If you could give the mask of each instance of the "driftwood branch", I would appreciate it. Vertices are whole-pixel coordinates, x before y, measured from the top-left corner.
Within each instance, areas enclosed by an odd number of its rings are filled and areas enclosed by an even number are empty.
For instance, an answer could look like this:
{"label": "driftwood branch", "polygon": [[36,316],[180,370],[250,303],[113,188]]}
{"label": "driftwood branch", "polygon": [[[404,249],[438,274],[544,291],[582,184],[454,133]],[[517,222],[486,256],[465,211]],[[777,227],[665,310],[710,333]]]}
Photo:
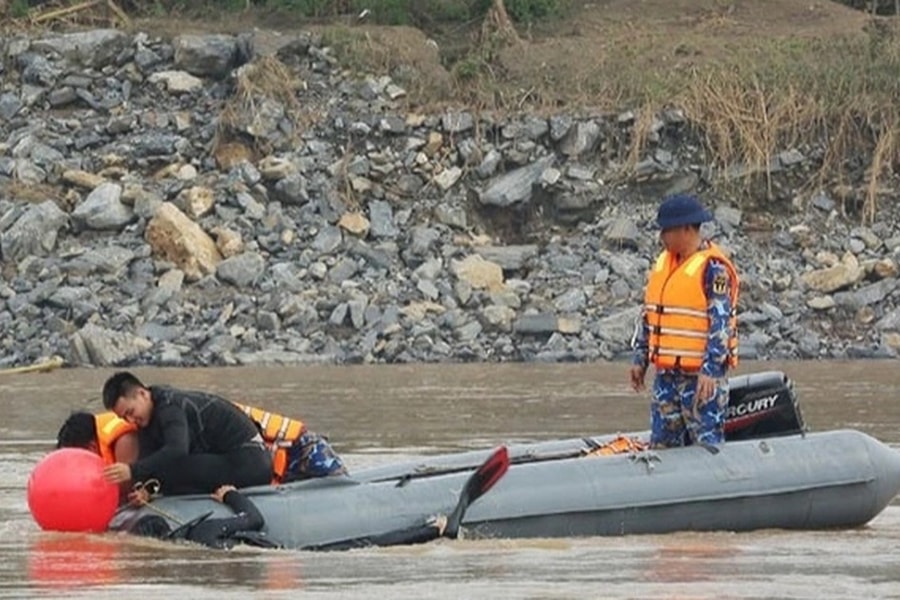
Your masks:
{"label": "driftwood branch", "polygon": [[32,23],[36,23],[57,19],[72,14],[86,10],[97,5],[101,4],[104,0],[88,0],[88,1],[62,8],[51,10],[37,15],[31,18]]}
{"label": "driftwood branch", "polygon": [[31,365],[0,369],[0,375],[7,375],[46,372],[62,367],[65,363],[62,357],[55,355]]}
{"label": "driftwood branch", "polygon": [[52,21],[64,18],[75,14],[84,12],[95,7],[105,5],[113,16],[115,20],[117,20],[126,28],[131,26],[131,20],[123,9],[113,0],[87,0],[82,2],[65,7],[53,9],[36,15],[30,18],[30,22],[33,24]]}

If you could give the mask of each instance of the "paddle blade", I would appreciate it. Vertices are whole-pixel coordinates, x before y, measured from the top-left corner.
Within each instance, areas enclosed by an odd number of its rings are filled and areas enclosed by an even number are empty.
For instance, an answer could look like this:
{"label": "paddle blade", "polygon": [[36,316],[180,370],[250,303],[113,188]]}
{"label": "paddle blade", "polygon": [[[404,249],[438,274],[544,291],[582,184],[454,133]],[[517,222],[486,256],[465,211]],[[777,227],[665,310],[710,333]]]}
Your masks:
{"label": "paddle blade", "polygon": [[457,538],[460,526],[466,511],[471,504],[494,486],[508,470],[510,463],[508,452],[506,446],[500,446],[468,479],[460,495],[459,501],[448,519],[444,535],[453,539]]}
{"label": "paddle blade", "polygon": [[510,460],[506,446],[501,446],[483,463],[468,481],[466,485],[469,496],[469,504],[473,502],[479,497],[491,489],[507,471],[510,465]]}

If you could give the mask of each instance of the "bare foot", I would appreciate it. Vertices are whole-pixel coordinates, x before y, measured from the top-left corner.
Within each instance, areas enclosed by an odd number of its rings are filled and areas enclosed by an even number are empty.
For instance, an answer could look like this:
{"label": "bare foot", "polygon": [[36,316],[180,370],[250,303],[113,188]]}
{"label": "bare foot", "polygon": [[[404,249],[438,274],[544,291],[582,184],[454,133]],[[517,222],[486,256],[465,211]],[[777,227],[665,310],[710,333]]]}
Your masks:
{"label": "bare foot", "polygon": [[435,527],[438,531],[439,536],[443,536],[445,530],[447,525],[447,516],[443,515],[436,515],[429,518],[427,522],[428,525]]}

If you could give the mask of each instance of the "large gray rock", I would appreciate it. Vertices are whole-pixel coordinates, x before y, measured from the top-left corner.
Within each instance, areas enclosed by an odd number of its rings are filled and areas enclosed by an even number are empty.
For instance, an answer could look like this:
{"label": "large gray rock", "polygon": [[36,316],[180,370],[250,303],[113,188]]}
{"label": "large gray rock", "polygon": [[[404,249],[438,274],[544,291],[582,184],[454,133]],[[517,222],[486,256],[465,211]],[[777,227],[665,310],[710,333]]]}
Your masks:
{"label": "large gray rock", "polygon": [[394,223],[394,218],[393,211],[389,203],[382,201],[373,201],[369,203],[369,219],[371,224],[370,233],[373,237],[388,238],[393,238],[400,232]]}
{"label": "large gray rock", "polygon": [[407,251],[410,256],[417,257],[424,257],[428,255],[436,243],[440,238],[440,232],[436,229],[422,225],[412,228],[411,236]]}
{"label": "large gray rock", "polygon": [[78,366],[113,366],[126,364],[151,348],[154,344],[145,338],[105,328],[89,323],[69,338],[70,350],[69,363]]}
{"label": "large gray rock", "polygon": [[558,318],[554,313],[540,313],[523,315],[513,323],[513,330],[518,334],[540,335],[546,334],[548,335],[557,331],[559,322]]}
{"label": "large gray rock", "polygon": [[72,221],[82,228],[100,230],[119,230],[134,220],[135,216],[133,210],[121,202],[122,190],[121,185],[114,183],[103,183],[92,191],[72,212]]}
{"label": "large gray rock", "polygon": [[582,289],[574,288],[563,293],[554,299],[554,306],[556,310],[562,313],[574,313],[582,310],[586,305],[587,301],[587,297]]}
{"label": "large gray rock", "polygon": [[264,272],[265,264],[265,260],[259,253],[253,252],[245,252],[236,256],[222,260],[218,265],[216,269],[216,276],[221,280],[239,287],[246,287],[254,284]]}
{"label": "large gray rock", "polygon": [[333,363],[337,359],[334,354],[303,353],[286,350],[266,349],[255,352],[236,352],[234,357],[238,364],[245,366],[290,365],[317,365]]}
{"label": "large gray rock", "polygon": [[18,261],[32,255],[45,256],[54,250],[59,232],[68,222],[68,216],[52,201],[46,201],[40,204],[31,206],[7,229],[0,234],[0,250],[3,260],[9,260]]}
{"label": "large gray rock", "polygon": [[173,43],[175,50],[175,63],[176,67],[197,76],[224,77],[230,73],[235,64],[238,48],[237,40],[234,36],[221,34],[211,35],[182,35],[177,37]]}
{"label": "large gray rock", "polygon": [[642,306],[636,306],[618,312],[597,321],[592,328],[592,333],[600,339],[616,345],[618,349],[625,349],[630,347],[631,340],[635,331],[637,321],[642,313]]}
{"label": "large gray rock", "polygon": [[888,313],[876,323],[876,326],[879,330],[889,332],[900,332],[900,307],[897,307]]}
{"label": "large gray rock", "polygon": [[640,242],[644,236],[638,228],[634,220],[628,217],[619,217],[612,222],[606,229],[603,234],[605,240],[609,246],[619,248],[627,248],[636,250],[639,246]]}
{"label": "large gray rock", "polygon": [[503,270],[519,270],[526,266],[529,260],[537,256],[539,250],[537,245],[528,244],[526,245],[492,246],[479,246],[475,248],[476,252],[483,258],[488,261],[498,264]]}
{"label": "large gray rock", "polygon": [[31,49],[36,51],[58,53],[71,62],[98,69],[111,64],[116,58],[130,43],[131,37],[122,31],[113,29],[100,29],[65,34],[34,40],[31,44]]}
{"label": "large gray rock", "polygon": [[136,255],[132,250],[116,245],[110,245],[99,248],[91,249],[71,259],[62,267],[67,273],[75,275],[108,274],[118,274],[124,271]]}
{"label": "large gray rock", "polygon": [[892,292],[896,289],[899,283],[897,279],[885,279],[862,287],[856,290],[836,293],[833,297],[836,305],[856,309],[866,306],[876,304],[882,301]]}
{"label": "large gray rock", "polygon": [[554,156],[546,156],[526,166],[518,168],[499,177],[492,181],[487,188],[479,194],[479,201],[485,205],[504,207],[527,202],[531,199],[534,185],[539,181],[543,172],[553,164]]}
{"label": "large gray rock", "polygon": [[9,92],[6,93],[0,94],[0,122],[7,121],[13,118],[24,105],[17,94]]}
{"label": "large gray rock", "polygon": [[297,275],[293,265],[289,263],[278,263],[271,266],[270,271],[271,276],[277,288],[292,292],[302,292],[306,287]]}
{"label": "large gray rock", "polygon": [[50,305],[59,308],[65,308],[69,309],[75,306],[76,304],[90,300],[94,294],[88,287],[82,286],[61,286],[54,291],[45,301]]}
{"label": "large gray rock", "polygon": [[339,248],[343,240],[342,232],[338,227],[331,225],[325,225],[318,233],[312,243],[312,247],[320,253],[325,254],[330,254]]}
{"label": "large gray rock", "polygon": [[595,148],[599,141],[601,132],[599,125],[595,121],[591,121],[579,122],[569,129],[564,138],[560,141],[559,148],[562,153],[572,157],[577,157],[590,152]]}
{"label": "large gray rock", "polygon": [[442,117],[442,126],[445,132],[453,134],[463,133],[470,130],[474,127],[474,119],[471,113],[465,112],[447,112]]}
{"label": "large gray rock", "polygon": [[132,137],[131,141],[132,147],[132,151],[135,157],[143,158],[152,157],[166,157],[175,154],[180,147],[189,147],[190,143],[187,139],[177,134],[170,132],[155,130],[149,130],[138,134]]}

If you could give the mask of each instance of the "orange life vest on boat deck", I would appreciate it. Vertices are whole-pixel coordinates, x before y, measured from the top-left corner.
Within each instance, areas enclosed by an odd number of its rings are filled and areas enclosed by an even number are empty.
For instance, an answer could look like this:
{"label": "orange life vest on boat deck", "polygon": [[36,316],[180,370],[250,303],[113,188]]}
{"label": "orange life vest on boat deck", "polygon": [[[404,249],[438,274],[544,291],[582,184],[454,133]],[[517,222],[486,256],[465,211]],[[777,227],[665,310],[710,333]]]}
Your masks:
{"label": "orange life vest on boat deck", "polygon": [[708,300],[705,291],[705,274],[708,261],[714,257],[725,266],[730,278],[729,294],[731,299],[730,336],[728,343],[729,354],[727,360],[727,365],[734,368],[737,364],[737,332],[736,309],[738,299],[739,279],[733,264],[716,245],[709,243],[708,247],[699,250],[679,263],[669,251],[662,251],[650,273],[645,294],[645,315],[649,329],[649,360],[659,369],[680,369],[686,372],[696,372],[700,370],[705,353],[709,331]]}
{"label": "orange life vest on boat deck", "polygon": [[104,464],[110,465],[116,462],[115,453],[114,451],[117,440],[126,434],[137,430],[136,426],[120,418],[114,412],[110,411],[95,415],[95,428],[99,452]]}
{"label": "orange life vest on boat deck", "polygon": [[636,438],[630,438],[619,435],[614,439],[600,446],[589,451],[585,456],[606,456],[618,454],[639,452],[647,449],[649,445]]}
{"label": "orange life vest on boat deck", "polygon": [[305,424],[298,419],[294,419],[258,408],[244,405],[235,402],[234,404],[252,419],[258,426],[264,441],[271,451],[273,460],[273,484],[278,483],[283,479],[288,465],[288,448],[303,435],[306,430]]}

